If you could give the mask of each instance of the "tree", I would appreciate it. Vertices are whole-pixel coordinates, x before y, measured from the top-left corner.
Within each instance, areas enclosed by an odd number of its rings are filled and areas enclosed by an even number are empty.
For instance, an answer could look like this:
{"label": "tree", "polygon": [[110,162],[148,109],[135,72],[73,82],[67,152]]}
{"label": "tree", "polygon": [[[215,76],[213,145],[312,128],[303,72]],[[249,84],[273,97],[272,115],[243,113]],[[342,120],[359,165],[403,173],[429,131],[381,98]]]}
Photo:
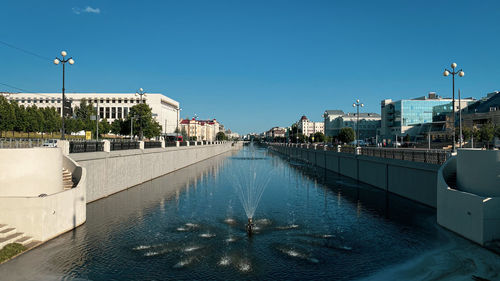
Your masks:
{"label": "tree", "polygon": [[317,132],[313,135],[314,137],[314,142],[324,142],[325,140],[325,135],[321,132]]}
{"label": "tree", "polygon": [[338,136],[339,140],[344,143],[349,143],[353,141],[354,141],[355,136],[354,135],[354,130],[350,127],[345,127],[341,129]]}
{"label": "tree", "polygon": [[111,133],[115,134],[116,135],[120,135],[122,131],[123,121],[122,119],[116,119],[112,122],[111,127]]}
{"label": "tree", "polygon": [[6,98],[0,95],[0,139],[2,136],[2,132],[5,131],[13,131],[16,123],[16,116],[14,106],[10,103],[8,102]]}
{"label": "tree", "polygon": [[43,119],[43,115],[39,109],[35,106],[31,106],[26,109],[27,113],[27,123],[26,132],[28,132],[28,138],[30,137],[29,133],[32,132],[39,132],[42,130],[44,121]]}
{"label": "tree", "polygon": [[106,134],[110,132],[111,128],[111,123],[110,125],[106,118],[103,118],[99,123],[99,133],[102,134]]}
{"label": "tree", "polygon": [[404,138],[403,140],[406,142],[410,142],[410,136],[408,133]]}
{"label": "tree", "polygon": [[463,127],[462,132],[462,133],[464,140],[465,141],[470,139],[472,135],[472,130],[468,127]]}
{"label": "tree", "polygon": [[16,121],[15,123],[14,130],[20,132],[25,132],[27,129],[28,125],[28,121],[27,112],[24,106],[25,105],[18,106],[18,104],[17,103],[13,103],[15,113],[16,117]]}
{"label": "tree", "polygon": [[138,135],[141,140],[146,133],[146,137],[150,138],[161,135],[161,127],[157,121],[153,119],[152,113],[152,109],[148,105],[144,103],[140,103],[130,108],[130,113],[127,119],[128,122],[130,122],[130,118],[134,118],[133,121],[133,128],[134,130],[133,135]]}
{"label": "tree", "polygon": [[216,135],[216,140],[221,141],[226,139],[225,133],[221,131],[222,132],[218,132]]}
{"label": "tree", "polygon": [[187,133],[184,126],[183,128],[182,126],[181,133],[181,134],[183,138],[183,140],[187,140]]}
{"label": "tree", "polygon": [[482,125],[479,131],[479,133],[481,141],[486,142],[487,142],[488,147],[489,149],[489,142],[491,142],[492,141],[495,134],[495,129],[493,124],[492,123],[488,123]]}

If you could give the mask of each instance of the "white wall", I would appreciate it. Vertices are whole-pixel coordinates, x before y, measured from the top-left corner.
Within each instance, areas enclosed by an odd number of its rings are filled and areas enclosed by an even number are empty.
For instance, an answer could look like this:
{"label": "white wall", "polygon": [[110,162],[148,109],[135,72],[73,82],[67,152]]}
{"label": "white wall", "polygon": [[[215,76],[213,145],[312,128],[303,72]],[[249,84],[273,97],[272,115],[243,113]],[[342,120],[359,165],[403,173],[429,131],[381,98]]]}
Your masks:
{"label": "white wall", "polygon": [[119,151],[69,154],[71,158],[87,169],[87,202],[91,202],[166,174],[201,161],[234,149],[242,148],[240,143],[233,147],[231,142],[213,145],[203,145],[184,147],[174,147],[147,149],[139,149]]}
{"label": "white wall", "polygon": [[[74,162],[64,156],[64,160],[59,162],[57,167],[59,172],[59,177],[62,178],[61,169],[64,163],[64,167],[70,171],[79,181],[77,186],[71,189],[51,194],[45,197],[0,197],[0,223],[7,224],[11,227],[15,227],[18,232],[22,232],[36,240],[45,241],[55,237],[84,223],[86,219],[86,200],[85,183],[86,172]],[[40,156],[39,153],[33,152],[34,155]],[[51,149],[55,152],[59,149]],[[41,182],[37,184],[45,184]]]}
{"label": "white wall", "polygon": [[457,156],[457,183],[458,189],[475,194],[483,196],[496,197],[500,197],[500,150],[485,150],[463,149],[459,149]]}
{"label": "white wall", "polygon": [[41,194],[53,194],[62,191],[62,154],[60,148],[28,148],[26,149],[0,149],[0,196],[37,196]]}

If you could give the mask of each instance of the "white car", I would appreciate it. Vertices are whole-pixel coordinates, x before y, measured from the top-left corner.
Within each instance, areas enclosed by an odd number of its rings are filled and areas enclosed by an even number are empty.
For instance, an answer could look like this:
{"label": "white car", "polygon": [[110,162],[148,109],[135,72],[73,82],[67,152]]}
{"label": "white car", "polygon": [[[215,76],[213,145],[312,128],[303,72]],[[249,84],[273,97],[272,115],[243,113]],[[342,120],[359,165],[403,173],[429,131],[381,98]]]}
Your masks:
{"label": "white car", "polygon": [[47,141],[46,139],[42,145],[44,147],[57,147],[57,139],[48,139]]}

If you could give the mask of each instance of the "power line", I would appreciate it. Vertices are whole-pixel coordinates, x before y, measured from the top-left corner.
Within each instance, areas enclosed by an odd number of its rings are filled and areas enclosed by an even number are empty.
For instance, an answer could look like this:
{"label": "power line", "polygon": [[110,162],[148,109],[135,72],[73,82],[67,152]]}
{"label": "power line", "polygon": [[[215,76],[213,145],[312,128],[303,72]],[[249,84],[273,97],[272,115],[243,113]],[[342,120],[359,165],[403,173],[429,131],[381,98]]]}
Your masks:
{"label": "power line", "polygon": [[17,87],[4,83],[1,83],[0,81],[0,85],[3,85],[7,87],[11,88],[27,93],[31,93],[33,92]]}
{"label": "power line", "polygon": [[22,52],[36,57],[44,60],[45,61],[49,61],[53,59],[35,53],[16,46],[6,42],[0,40],[0,44],[2,44],[13,49],[17,50]]}

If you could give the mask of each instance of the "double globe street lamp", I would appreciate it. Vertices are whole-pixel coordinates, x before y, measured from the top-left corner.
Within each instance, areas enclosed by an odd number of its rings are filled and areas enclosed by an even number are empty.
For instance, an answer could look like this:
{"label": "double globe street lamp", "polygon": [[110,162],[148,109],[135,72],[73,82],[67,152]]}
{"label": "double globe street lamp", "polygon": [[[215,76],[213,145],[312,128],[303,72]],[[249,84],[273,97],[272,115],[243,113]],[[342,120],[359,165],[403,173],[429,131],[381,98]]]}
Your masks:
{"label": "double globe street lamp", "polygon": [[62,122],[61,139],[64,140],[65,138],[65,110],[66,106],[65,95],[65,64],[68,63],[72,66],[75,62],[72,58],[72,57],[68,58],[64,58],[68,55],[66,51],[61,51],[62,60],[56,57],[53,62],[55,65],[59,65],[61,62],[63,67],[62,86],[62,111],[61,109],[62,115]]}
{"label": "double globe street lamp", "polygon": [[[453,127],[452,125],[453,131],[452,129],[453,139],[452,152],[456,152],[456,148],[455,129],[455,90],[454,92],[455,86],[455,75],[458,74],[461,78],[465,75],[464,71],[461,69],[456,71],[457,66],[456,62],[451,64],[452,71],[445,69],[443,73],[444,76],[449,76],[451,73],[452,77],[452,95],[453,119]],[[460,99],[459,102],[460,104]],[[462,137],[461,135],[460,138]]]}
{"label": "double globe street lamp", "polygon": [[359,107],[364,107],[364,104],[359,102],[361,101],[358,98],[356,101],[352,106],[357,108],[357,118],[356,127],[357,131],[356,135],[356,146],[359,146]]}

